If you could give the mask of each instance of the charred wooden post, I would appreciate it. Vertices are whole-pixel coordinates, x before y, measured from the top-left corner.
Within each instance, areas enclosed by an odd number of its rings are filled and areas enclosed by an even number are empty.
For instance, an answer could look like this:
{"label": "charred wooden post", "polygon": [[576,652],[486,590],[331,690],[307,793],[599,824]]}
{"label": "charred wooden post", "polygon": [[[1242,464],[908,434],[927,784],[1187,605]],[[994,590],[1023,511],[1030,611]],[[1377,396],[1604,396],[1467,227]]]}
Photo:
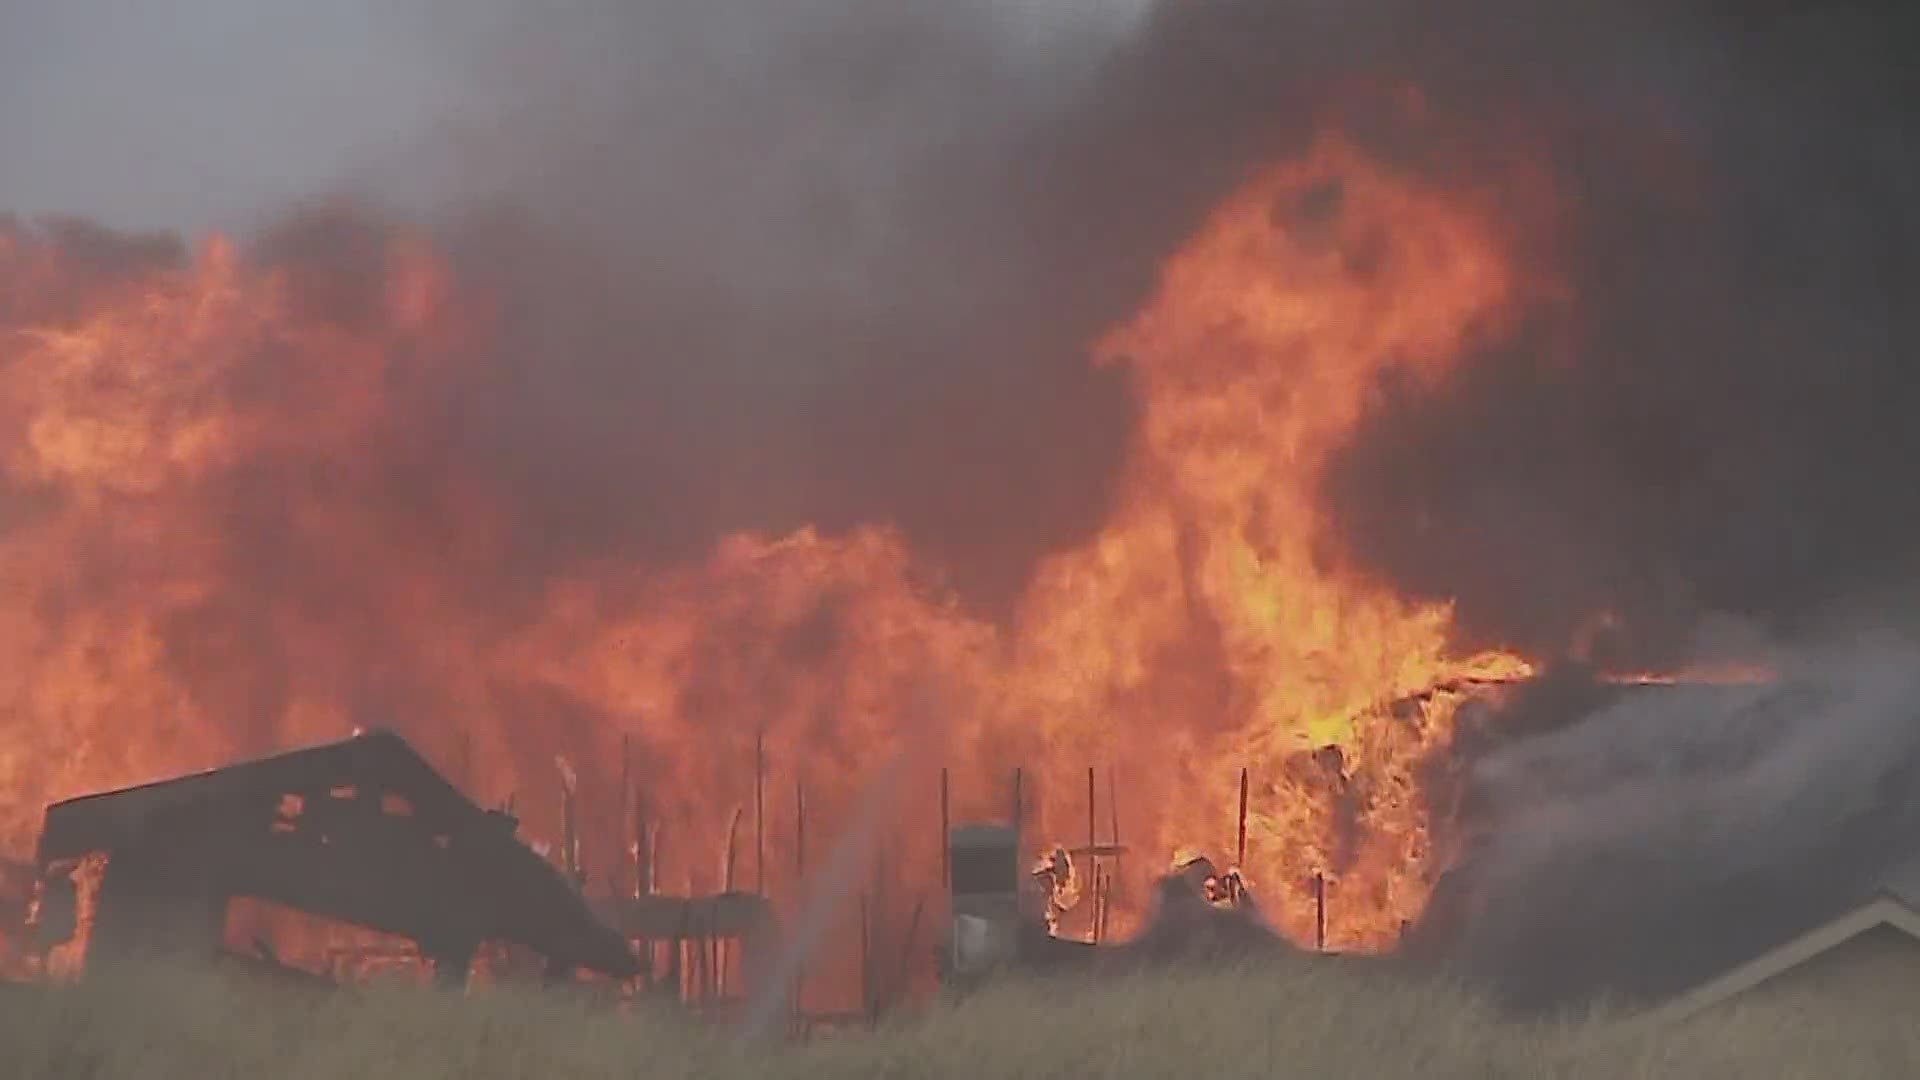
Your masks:
{"label": "charred wooden post", "polygon": [[[794,866],[796,891],[804,886],[807,853],[806,842],[807,803],[805,778],[804,774],[798,774],[795,780],[795,829]],[[796,967],[790,997],[796,1017],[803,1013],[802,997],[807,979],[807,966],[802,962]]]}
{"label": "charred wooden post", "polygon": [[726,990],[726,969],[727,957],[726,940],[718,934],[717,901],[709,899],[705,930],[712,962],[712,995],[715,1000],[724,998]]}
{"label": "charred wooden post", "polygon": [[[724,858],[722,893],[731,895],[736,891],[735,876],[736,848],[743,809],[736,806],[730,820]],[[726,959],[726,946],[725,941],[710,935],[710,950],[713,955],[715,997],[720,996],[724,989],[724,974]],[[710,910],[708,923],[712,923],[712,914]]]}
{"label": "charred wooden post", "polygon": [[1108,936],[1109,918],[1112,906],[1112,902],[1115,880],[1115,874],[1108,872],[1099,921],[1099,937],[1104,941]]}
{"label": "charred wooden post", "polygon": [[[1087,769],[1087,846],[1090,853],[1095,851],[1097,847],[1096,822],[1096,810],[1095,767],[1090,765]],[[1094,865],[1098,866],[1097,855],[1093,855]]]}
{"label": "charred wooden post", "polygon": [[647,824],[647,848],[645,855],[644,895],[653,895],[658,891],[661,855],[664,846],[662,838],[664,829],[664,823],[653,819],[649,814],[645,819]]}
{"label": "charred wooden post", "polygon": [[795,829],[794,864],[796,883],[804,877],[806,868],[807,812],[806,786],[804,776],[798,776],[795,782]]}
{"label": "charred wooden post", "polygon": [[652,828],[645,809],[640,803],[636,792],[635,806],[631,812],[630,825],[633,837],[631,852],[631,870],[632,896],[637,898],[650,894],[652,890],[652,853],[653,845]]}
{"label": "charred wooden post", "polygon": [[1087,814],[1087,866],[1091,873],[1093,893],[1088,916],[1088,937],[1090,942],[1098,942],[1099,893],[1102,866],[1097,838],[1096,767],[1089,765],[1086,772]]}
{"label": "charred wooden post", "polygon": [[880,951],[891,930],[888,915],[889,906],[887,873],[890,868],[884,854],[876,853],[872,867],[872,878],[868,954],[872,969],[867,976],[871,984],[872,1006],[876,1019],[883,1002],[882,995],[885,989],[884,962],[881,958]]}
{"label": "charred wooden post", "polygon": [[1022,850],[1023,802],[1022,779],[1022,768],[1014,767],[1012,779],[1012,808],[1011,823],[1014,834],[1016,849]]}
{"label": "charred wooden post", "polygon": [[669,980],[672,984],[679,999],[686,1002],[690,997],[688,951],[689,944],[691,908],[682,906],[678,925],[671,939]]}
{"label": "charred wooden post", "polygon": [[701,1002],[705,1004],[720,997],[719,960],[718,943],[713,933],[713,922],[710,910],[697,917],[699,929],[698,936],[702,983]]}
{"label": "charred wooden post", "polygon": [[730,893],[735,891],[735,868],[738,833],[742,816],[742,808],[736,806],[733,811],[729,823],[726,842],[723,853],[723,891]]}
{"label": "charred wooden post", "polygon": [[1103,909],[1101,931],[1103,940],[1111,937],[1112,933],[1111,923],[1115,897],[1120,893],[1118,876],[1110,872],[1108,876],[1107,889],[1107,901]]}
{"label": "charred wooden post", "polygon": [[1316,872],[1314,876],[1314,892],[1316,908],[1316,951],[1324,952],[1326,945],[1327,914],[1326,907],[1326,880],[1323,872]]}
{"label": "charred wooden post", "polygon": [[696,1001],[703,1005],[712,998],[712,969],[710,945],[709,921],[696,912],[693,915],[694,936],[693,940],[694,948],[696,980]]}
{"label": "charred wooden post", "polygon": [[631,757],[631,736],[624,732],[621,737],[620,766],[620,798],[617,830],[618,858],[611,865],[619,869],[608,874],[608,887],[610,895],[619,896],[625,888],[625,881],[630,869],[637,882],[637,838],[630,839],[626,833],[633,823],[633,799]]}
{"label": "charred wooden post", "polygon": [[1244,766],[1240,772],[1239,785],[1238,820],[1235,868],[1244,868],[1246,860],[1248,807],[1249,799],[1249,772]]}
{"label": "charred wooden post", "polygon": [[[633,763],[631,734],[623,733],[621,755],[622,782],[621,825],[623,836],[622,863],[630,865],[628,872],[632,898],[637,899],[652,892],[651,861],[652,840],[643,801],[637,789]],[[655,942],[651,937],[643,935],[634,941],[640,962],[639,986],[642,993],[651,993],[655,980]]]}
{"label": "charred wooden post", "polygon": [[1104,874],[1104,881],[1098,931],[1100,939],[1104,942],[1108,937],[1108,929],[1116,882],[1116,877],[1112,870],[1106,870]]}
{"label": "charred wooden post", "polygon": [[912,972],[912,962],[924,909],[925,899],[923,895],[916,898],[901,951],[898,972],[888,997],[889,1006],[905,998]]}
{"label": "charred wooden post", "polygon": [[1100,903],[1098,911],[1096,929],[1096,940],[1104,942],[1109,936],[1109,921],[1112,908],[1116,877],[1112,869],[1102,870],[1102,878],[1100,890]]}
{"label": "charred wooden post", "polygon": [[1110,831],[1110,839],[1115,851],[1115,863],[1117,869],[1122,858],[1120,851],[1122,843],[1118,810],[1117,789],[1114,770],[1111,764],[1107,770],[1109,793]]}
{"label": "charred wooden post", "polygon": [[562,822],[561,857],[563,869],[568,880],[578,885],[580,881],[580,874],[576,809],[576,797],[577,777],[570,765],[565,759],[556,759],[562,778]]}
{"label": "charred wooden post", "polygon": [[868,895],[863,892],[859,897],[859,952],[860,986],[863,1014],[870,1025],[876,1020],[872,983],[871,946],[871,928]]}
{"label": "charred wooden post", "polygon": [[755,878],[756,892],[762,896],[766,895],[764,828],[765,826],[765,784],[767,767],[765,752],[765,730],[763,726],[756,734],[755,751]]}
{"label": "charred wooden post", "polygon": [[1088,944],[1099,944],[1100,907],[1102,902],[1103,873],[1096,865],[1092,873],[1092,881],[1089,891]]}

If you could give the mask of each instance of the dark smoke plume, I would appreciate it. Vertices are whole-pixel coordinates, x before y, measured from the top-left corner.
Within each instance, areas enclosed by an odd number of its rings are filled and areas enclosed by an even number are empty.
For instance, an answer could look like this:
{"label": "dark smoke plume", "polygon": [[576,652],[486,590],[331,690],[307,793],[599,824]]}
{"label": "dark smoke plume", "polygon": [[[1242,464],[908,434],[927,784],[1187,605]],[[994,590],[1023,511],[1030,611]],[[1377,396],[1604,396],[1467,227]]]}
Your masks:
{"label": "dark smoke plume", "polygon": [[[1533,313],[1433,394],[1384,398],[1327,484],[1343,543],[1363,563],[1413,592],[1458,600],[1468,636],[1550,652],[1566,648],[1596,611],[1617,615],[1626,659],[1661,659],[1706,611],[1775,621],[1893,570],[1920,523],[1920,506],[1897,478],[1920,451],[1906,422],[1920,391],[1907,369],[1906,254],[1915,239],[1913,122],[1902,105],[1914,23],[1866,6],[1561,5],[1553,11],[1497,0],[1441,12],[1426,5],[1277,3],[1019,5],[730,1],[691,8],[591,4],[477,22],[446,13],[452,49],[475,65],[475,102],[457,136],[433,156],[435,205],[465,207],[464,249],[521,308],[510,356],[475,406],[493,425],[484,450],[525,511],[527,553],[541,561],[640,550],[681,557],[731,528],[894,521],[987,610],[1015,596],[1034,559],[1095,527],[1131,418],[1125,387],[1086,363],[1087,344],[1138,305],[1162,259],[1248,170],[1292,152],[1320,123],[1342,122],[1394,159],[1466,189],[1499,188],[1517,159],[1546,172],[1554,206],[1550,229],[1515,210],[1522,273],[1562,281],[1570,302]],[[1404,84],[1421,90],[1430,122],[1375,121],[1360,101]],[[474,227],[475,206],[506,211]]]}
{"label": "dark smoke plume", "polygon": [[[1596,612],[1617,616],[1614,662],[1670,662],[1703,612],[1725,612],[1784,630],[1837,597],[1905,577],[1920,524],[1920,496],[1904,477],[1920,459],[1920,436],[1909,419],[1920,402],[1912,257],[1920,232],[1920,125],[1906,106],[1914,81],[1907,59],[1920,38],[1913,16],[1861,8],[1772,6],[1701,15],[1666,32],[1638,34],[1607,62],[1627,109],[1570,106],[1542,143],[1562,210],[1552,263],[1571,295],[1567,312],[1546,315],[1469,363],[1435,394],[1387,396],[1327,485],[1344,534],[1361,559],[1416,593],[1454,599],[1470,633],[1548,653],[1570,647]],[[1594,72],[1575,68],[1569,82],[1592,89]]]}
{"label": "dark smoke plume", "polygon": [[892,522],[989,609],[1012,599],[1036,556],[1096,527],[1132,414],[1122,380],[1087,364],[1086,347],[1150,281],[1151,251],[1118,268],[1099,265],[1096,222],[1062,223],[1086,174],[1063,158],[1060,141],[1098,97],[1103,67],[1132,34],[1140,5],[729,1],[709,4],[524,6],[452,44],[473,71],[479,101],[450,138],[397,166],[409,176],[425,172],[461,262],[510,299],[508,357],[477,405],[489,422],[488,464],[524,509],[525,543],[535,561],[694,555],[725,531]]}
{"label": "dark smoke plume", "polygon": [[[1902,291],[1913,228],[1911,128],[1900,102],[1912,28],[1866,6],[1588,4],[1536,5],[1103,0],[1045,3],[718,0],[700,5],[417,1],[382,16],[381,33],[417,37],[417,67],[452,87],[436,141],[379,153],[355,169],[354,200],[437,222],[466,273],[508,299],[508,339],[422,420],[421,442],[497,487],[528,577],[588,558],[684,558],[732,529],[895,522],[986,611],[1016,596],[1034,560],[1097,526],[1133,408],[1117,372],[1089,367],[1087,345],[1141,302],[1162,259],[1249,169],[1283,156],[1336,114],[1381,152],[1464,188],[1499,187],[1514,159],[1547,170],[1559,212],[1552,235],[1522,236],[1522,251],[1574,298],[1493,346],[1435,394],[1384,399],[1328,485],[1345,545],[1365,564],[1414,592],[1457,599],[1471,635],[1551,652],[1596,610],[1610,610],[1656,655],[1702,609],[1777,616],[1885,570],[1913,532],[1916,505],[1896,476],[1914,453]],[[1407,85],[1424,93],[1428,120],[1375,125],[1352,103]],[[278,231],[350,259],[352,225],[325,213]]]}

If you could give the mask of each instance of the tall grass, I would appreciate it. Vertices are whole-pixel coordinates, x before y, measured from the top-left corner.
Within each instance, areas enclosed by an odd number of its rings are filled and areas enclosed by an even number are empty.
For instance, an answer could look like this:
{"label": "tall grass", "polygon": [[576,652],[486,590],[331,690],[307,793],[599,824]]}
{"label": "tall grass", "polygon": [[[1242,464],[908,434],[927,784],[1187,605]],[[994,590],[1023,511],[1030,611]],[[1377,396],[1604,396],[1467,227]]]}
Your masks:
{"label": "tall grass", "polygon": [[1450,987],[1313,964],[1283,964],[1259,970],[1161,974],[1112,980],[1015,982],[898,1018],[873,1033],[795,1045],[747,1045],[669,1014],[621,1014],[558,995],[500,989],[463,997],[398,986],[322,995],[261,987],[211,973],[154,970],[116,975],[67,990],[19,989],[0,994],[0,1074],[20,1080],[87,1078],[434,1080],[458,1078],[804,1078],[1331,1077],[1551,1078],[1556,1077],[1890,1077],[1920,1075],[1920,1029],[1911,1022],[1911,1000],[1895,986],[1848,1000],[1830,993],[1777,993],[1671,1028],[1647,1031],[1598,1015],[1549,1024],[1509,1023]]}

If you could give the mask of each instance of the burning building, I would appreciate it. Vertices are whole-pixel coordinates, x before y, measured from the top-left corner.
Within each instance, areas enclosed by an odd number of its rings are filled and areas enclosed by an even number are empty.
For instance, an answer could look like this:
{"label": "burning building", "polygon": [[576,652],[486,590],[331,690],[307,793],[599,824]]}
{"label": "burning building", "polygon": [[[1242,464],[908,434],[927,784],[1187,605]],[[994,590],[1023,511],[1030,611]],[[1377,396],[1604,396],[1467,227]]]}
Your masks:
{"label": "burning building", "polygon": [[[351,286],[311,254],[136,251],[106,280],[68,236],[15,229],[0,250],[9,278],[33,285],[11,310],[1,397],[23,426],[7,458],[14,482],[45,491],[59,506],[13,536],[18,565],[92,551],[105,577],[41,579],[21,638],[73,650],[71,679],[48,657],[19,688],[21,727],[4,752],[15,792],[3,829],[15,847],[32,837],[28,807],[175,763],[209,765],[264,743],[312,741],[354,726],[357,703],[338,688],[445,703],[461,725],[407,727],[407,736],[493,798],[550,790],[556,754],[580,764],[580,838],[595,864],[630,832],[607,767],[631,739],[663,892],[718,892],[730,807],[750,804],[751,747],[760,739],[781,789],[805,777],[818,830],[832,825],[845,781],[913,736],[962,777],[994,777],[1019,764],[1099,762],[1119,778],[1115,825],[1144,853],[1233,832],[1231,809],[1199,794],[1250,766],[1255,780],[1245,866],[1284,931],[1310,938],[1312,875],[1336,879],[1344,945],[1384,947],[1420,909],[1434,872],[1419,770],[1448,747],[1461,678],[1524,675],[1521,657],[1453,651],[1444,606],[1410,603],[1326,557],[1315,476],[1386,373],[1432,381],[1499,314],[1515,290],[1489,210],[1382,164],[1331,132],[1301,157],[1265,170],[1219,208],[1165,270],[1154,298],[1096,349],[1099,364],[1125,365],[1143,414],[1107,524],[1083,546],[1042,562],[1011,627],[978,618],[932,582],[897,533],[881,528],[726,538],[705,558],[677,568],[581,566],[496,610],[478,584],[507,574],[475,476],[434,473],[462,462],[417,455],[406,417],[416,398],[460,385],[462,364],[488,348],[489,305],[419,238],[359,231]],[[263,460],[334,477],[287,493],[260,528],[282,535],[276,582],[244,570],[265,592],[233,592],[221,501],[240,498]],[[459,526],[440,543],[367,512],[388,502],[394,455],[411,456]],[[934,879],[935,845],[904,845],[889,869],[900,928],[916,882]],[[1111,932],[1122,935],[1145,908],[1151,860],[1139,858],[1112,892]],[[1060,831],[1080,813],[1072,787],[1040,788],[1035,768],[1029,831]],[[107,736],[106,716],[167,716],[165,742]],[[763,835],[783,844],[798,823],[784,798],[766,806]],[[238,390],[300,373],[304,404]],[[776,857],[758,891],[791,892],[797,868]],[[545,798],[521,801],[535,834],[559,835]],[[1164,724],[1179,753],[1113,733]],[[904,806],[903,832],[932,835],[931,806]],[[272,685],[248,681],[256,645],[276,656]],[[137,542],[113,523],[129,512],[149,521]],[[267,719],[253,730],[219,719],[236,709]],[[96,581],[109,591],[98,608],[75,607]],[[107,567],[149,567],[137,581]]]}
{"label": "burning building", "polygon": [[[223,947],[236,902],[249,901],[410,942],[439,982],[463,988],[482,946],[516,946],[538,952],[556,977],[582,967],[623,980],[639,972],[623,938],[599,922],[573,886],[517,839],[512,816],[475,807],[394,734],[376,733],[131,789],[83,796],[49,806],[37,853],[42,892],[36,921],[42,946],[67,950],[82,971],[171,955],[207,962]],[[305,942],[263,943],[267,960],[293,955]]]}
{"label": "burning building", "polygon": [[[1903,191],[1862,220],[1854,204],[1902,139],[1844,141],[1835,118],[1892,126],[1885,88],[1803,75],[1796,31],[1730,46],[1683,14],[1657,50],[1594,5],[1548,27],[1492,5],[1457,16],[1305,13],[1283,5],[1121,5],[1097,60],[1016,65],[995,33],[951,33],[995,4],[866,6],[872,27],[826,39],[778,4],[706,34],[632,33],[668,55],[608,58],[628,15],[598,27],[542,16],[510,35],[525,80],[617,69],[612,120],[532,100],[511,134],[526,212],[449,211],[409,225],[349,202],[301,208],[256,231],[184,242],[71,222],[0,222],[0,584],[0,857],[28,859],[47,804],[390,726],[484,805],[515,798],[526,829],[603,876],[642,847],[650,889],[606,914],[648,938],[702,918],[693,897],[754,895],[788,916],[836,838],[879,815],[879,853],[846,875],[834,932],[884,957],[912,952],[917,904],[936,904],[947,828],[929,797],[864,808],[861,779],[902,760],[916,791],[950,768],[959,821],[1002,807],[997,777],[1029,769],[1017,866],[1057,843],[1080,876],[1061,931],[1126,937],[1143,926],[1169,852],[1195,846],[1248,884],[1286,939],[1354,951],[1392,948],[1463,847],[1470,760],[1523,733],[1469,718],[1606,623],[1621,664],[1658,671],[1680,663],[1672,633],[1709,609],[1782,616],[1869,556],[1910,548],[1906,486],[1883,481],[1909,431],[1900,305],[1864,316]],[[1080,848],[1085,767],[1106,769],[1113,857]],[[802,58],[735,72],[738,34]],[[820,986],[856,986],[856,964],[826,956],[808,970]],[[1777,142],[1780,115],[1802,117],[1816,151]],[[566,821],[550,793],[557,758],[574,764]],[[92,850],[60,838],[79,803],[45,822],[62,859]],[[1701,54],[1712,85],[1666,61]],[[709,101],[725,118],[674,114],[684,101]],[[766,844],[735,860],[742,821]],[[955,64],[901,63],[939,46]]]}

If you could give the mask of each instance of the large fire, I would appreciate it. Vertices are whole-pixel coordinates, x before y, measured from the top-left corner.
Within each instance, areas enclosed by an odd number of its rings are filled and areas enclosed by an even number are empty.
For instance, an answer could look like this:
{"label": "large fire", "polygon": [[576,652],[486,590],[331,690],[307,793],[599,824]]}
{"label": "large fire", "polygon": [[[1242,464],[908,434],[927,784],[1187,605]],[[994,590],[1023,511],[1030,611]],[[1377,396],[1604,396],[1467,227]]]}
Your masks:
{"label": "large fire", "polygon": [[[0,852],[29,852],[43,803],[292,744],[342,736],[368,720],[400,728],[484,802],[515,796],[532,834],[558,836],[556,754],[581,764],[585,859],[601,888],[626,839],[615,779],[628,742],[665,890],[718,888],[732,815],[753,805],[755,740],[764,737],[770,788],[763,837],[768,888],[792,891],[797,786],[805,784],[809,835],[824,847],[866,770],[913,743],[928,751],[903,766],[928,774],[897,810],[882,883],[903,911],[939,881],[934,769],[950,770],[956,817],[1006,813],[1010,770],[1023,767],[1033,839],[1078,843],[1088,823],[1086,767],[1099,767],[1097,840],[1122,843],[1111,930],[1126,929],[1172,850],[1186,844],[1232,862],[1239,772],[1251,775],[1245,877],[1285,933],[1312,938],[1314,875],[1327,881],[1333,945],[1381,948],[1422,908],[1436,870],[1422,768],[1448,749],[1454,714],[1473,683],[1524,677],[1521,658],[1451,650],[1447,607],[1409,602],[1349,566],[1315,501],[1321,468],[1384,388],[1429,383],[1504,315],[1515,288],[1496,223],[1485,208],[1328,140],[1247,182],[1167,264],[1151,301],[1092,351],[1130,373],[1140,417],[1107,523],[1088,543],[1044,561],[1008,626],[971,614],[890,528],[727,538],[692,565],[583,565],[528,592],[506,588],[483,468],[416,440],[405,418],[450,396],[466,352],[488,338],[491,305],[412,235],[390,237],[367,280],[341,285],[297,256],[250,261],[216,240],[196,255],[104,264],[67,235],[0,227],[0,459],[12,503],[0,542],[0,576],[10,595],[0,625]],[[740,854],[740,881],[756,885],[759,859]],[[407,499],[434,499],[438,513],[412,514]],[[413,521],[460,522],[424,534]]]}
{"label": "large fire", "polygon": [[1272,169],[1231,198],[1169,264],[1147,310],[1101,345],[1102,356],[1130,364],[1145,410],[1114,519],[1089,549],[1060,556],[1040,571],[1020,627],[1010,709],[1054,751],[1121,763],[1155,813],[1141,822],[1140,838],[1160,853],[1204,837],[1220,844],[1237,834],[1230,784],[1241,766],[1255,778],[1245,871],[1284,928],[1301,941],[1312,937],[1311,879],[1320,873],[1338,883],[1340,943],[1380,947],[1422,908],[1433,869],[1418,766],[1447,745],[1462,680],[1520,678],[1528,665],[1511,655],[1453,656],[1446,608],[1408,604],[1344,566],[1314,498],[1322,465],[1386,382],[1437,378],[1471,337],[1500,316],[1511,288],[1495,232],[1471,208],[1376,168],[1339,141],[1322,142],[1305,160]]}

